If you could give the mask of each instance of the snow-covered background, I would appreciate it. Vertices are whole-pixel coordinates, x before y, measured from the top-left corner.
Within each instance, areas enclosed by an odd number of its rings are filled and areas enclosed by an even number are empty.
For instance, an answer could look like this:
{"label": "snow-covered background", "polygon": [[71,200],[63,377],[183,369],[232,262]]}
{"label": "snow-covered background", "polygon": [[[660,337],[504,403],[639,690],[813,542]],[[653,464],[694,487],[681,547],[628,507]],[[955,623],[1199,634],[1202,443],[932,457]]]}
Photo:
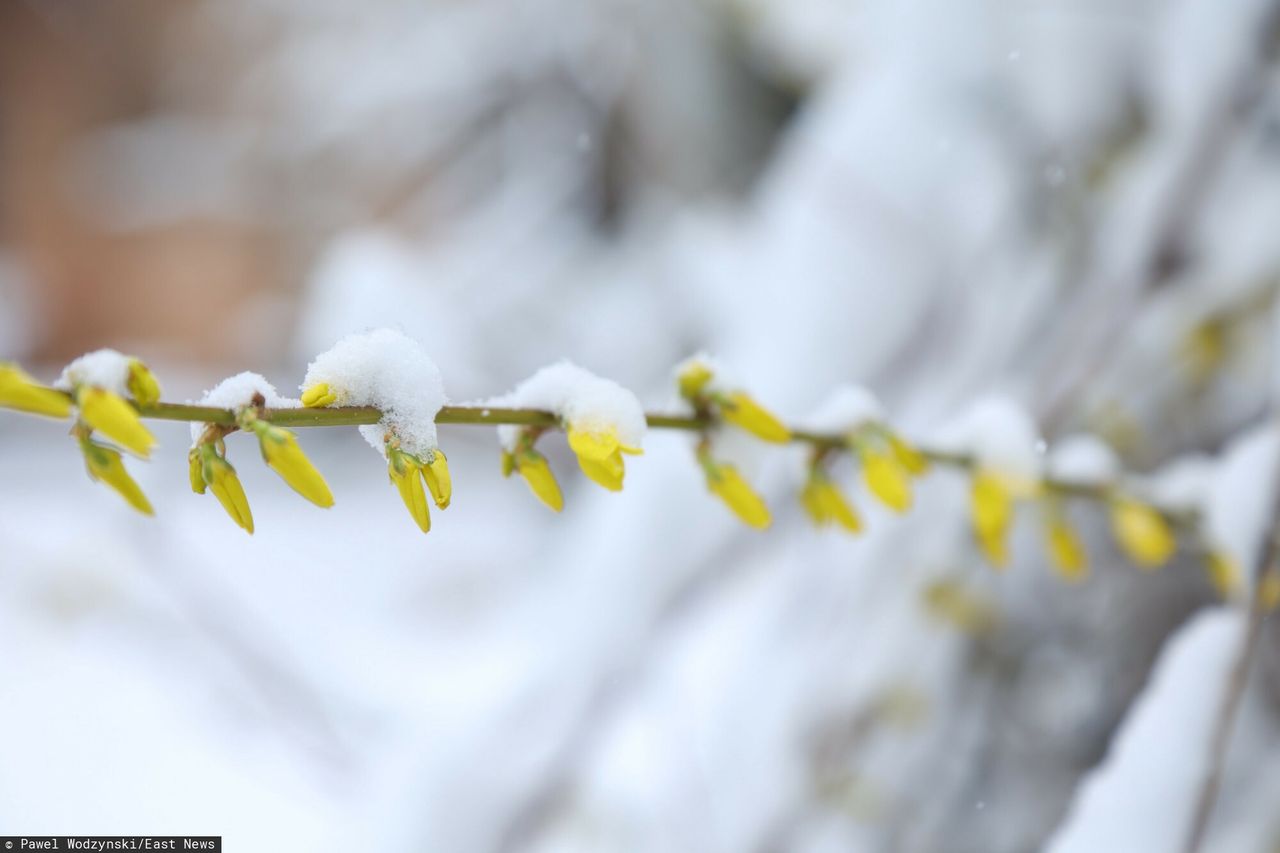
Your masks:
{"label": "snow-covered background", "polygon": [[[672,365],[700,349],[715,353],[755,396],[788,420],[801,420],[842,382],[869,386],[907,436],[940,437],[974,411],[1024,412],[1037,434],[988,418],[985,439],[997,445],[1096,433],[1164,500],[1200,508],[1216,545],[1245,559],[1266,527],[1274,462],[1272,305],[1280,280],[1280,91],[1274,59],[1276,4],[1262,0],[470,0],[269,0],[71,4],[33,0],[0,8],[0,352],[50,381],[70,355],[107,345],[147,357],[172,400],[193,399],[224,376],[252,368],[291,394],[313,356],[350,332],[393,325],[424,343],[456,402],[491,397],[562,357],[630,387],[651,410],[673,407]],[[306,505],[259,464],[249,438],[229,439],[258,523],[251,539],[187,487],[185,424],[156,424],[161,447],[151,465],[131,464],[159,513],[143,520],[89,479],[63,426],[0,412],[0,833],[221,833],[231,850],[544,851],[1177,851],[1207,759],[1211,719],[1245,621],[1238,605],[1218,603],[1193,547],[1160,572],[1141,573],[1117,554],[1098,506],[1071,504],[1093,561],[1089,580],[1069,586],[1049,570],[1033,512],[1019,519],[1006,572],[985,566],[967,528],[966,479],[945,469],[928,475],[908,516],[879,510],[840,468],[868,523],[862,538],[811,529],[797,504],[801,451],[758,445],[733,450],[775,510],[771,531],[744,528],[706,490],[687,435],[651,431],[619,495],[586,482],[561,441],[544,441],[565,492],[565,512],[554,516],[501,473],[491,429],[441,426],[455,497],[424,538],[404,514],[380,460],[351,428],[300,436],[338,500],[328,512]],[[1280,636],[1265,632],[1206,849],[1265,852],[1280,842]]]}

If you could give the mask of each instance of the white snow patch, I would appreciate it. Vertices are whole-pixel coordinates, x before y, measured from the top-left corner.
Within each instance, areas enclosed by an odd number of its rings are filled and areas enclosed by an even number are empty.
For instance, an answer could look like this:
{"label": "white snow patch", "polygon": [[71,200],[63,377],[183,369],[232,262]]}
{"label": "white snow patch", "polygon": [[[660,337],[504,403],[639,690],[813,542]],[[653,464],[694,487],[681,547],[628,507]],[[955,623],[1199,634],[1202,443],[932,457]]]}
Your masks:
{"label": "white snow patch", "polygon": [[1216,464],[1214,460],[1204,454],[1194,454],[1173,460],[1152,474],[1147,480],[1147,493],[1151,500],[1163,509],[1175,512],[1198,512],[1204,504],[1206,492]]}
{"label": "white snow patch", "polygon": [[1208,483],[1204,508],[1204,535],[1216,549],[1232,558],[1244,571],[1255,564],[1270,522],[1275,495],[1274,481],[1280,460],[1280,436],[1274,427],[1266,426],[1251,431],[1235,439],[1225,450]]}
{"label": "white snow patch", "polygon": [[[256,395],[261,395],[265,402],[266,407],[275,409],[288,408],[297,408],[301,406],[300,400],[283,397],[271,383],[259,374],[246,371],[224,379],[212,389],[206,391],[195,405],[214,407],[232,410],[237,410],[252,403]],[[193,444],[197,442],[208,425],[204,423],[193,423],[191,429]]]}
{"label": "white snow patch", "polygon": [[1060,481],[1087,486],[1103,486],[1114,482],[1120,474],[1120,463],[1114,451],[1102,440],[1093,435],[1081,434],[1067,437],[1054,444],[1050,451],[1047,461],[1048,475]]}
{"label": "white snow patch", "polygon": [[934,434],[923,444],[939,451],[971,455],[979,466],[1022,482],[1033,482],[1039,479],[1043,467],[1042,442],[1031,416],[1024,408],[1005,397],[988,397],[978,401]]}
{"label": "white snow patch", "polygon": [[130,396],[127,385],[131,358],[113,349],[101,349],[83,355],[70,362],[63,370],[61,375],[54,385],[58,390],[71,391],[75,385],[87,385],[99,387],[122,396]]}
{"label": "white snow patch", "polygon": [[814,411],[800,421],[800,426],[806,430],[819,433],[847,434],[869,423],[883,422],[885,418],[884,408],[874,394],[862,386],[842,385],[832,391]]}
{"label": "white snow patch", "polygon": [[[533,408],[553,412],[569,427],[586,432],[605,432],[615,429],[622,444],[641,449],[647,425],[643,408],[635,394],[615,382],[598,376],[566,360],[539,370],[507,394],[485,401],[484,406]],[[498,426],[499,442],[508,451],[514,450],[522,427],[513,425]]]}
{"label": "white snow patch", "polygon": [[438,446],[435,416],[447,401],[441,375],[436,365],[418,342],[396,330],[384,328],[348,336],[320,355],[309,366],[301,389],[320,383],[326,383],[337,397],[334,406],[374,406],[384,413],[379,425],[360,426],[360,432],[372,447],[385,456],[384,436],[389,431],[396,433],[405,452],[426,458],[432,457]]}
{"label": "white snow patch", "polygon": [[1199,785],[1203,777],[1209,741],[1219,699],[1244,625],[1244,614],[1238,609],[1219,607],[1201,613],[1169,640],[1154,670],[1153,677],[1117,733],[1106,760],[1085,779],[1064,822],[1046,849],[1052,853],[1092,853],[1115,850],[1173,853],[1184,840]]}

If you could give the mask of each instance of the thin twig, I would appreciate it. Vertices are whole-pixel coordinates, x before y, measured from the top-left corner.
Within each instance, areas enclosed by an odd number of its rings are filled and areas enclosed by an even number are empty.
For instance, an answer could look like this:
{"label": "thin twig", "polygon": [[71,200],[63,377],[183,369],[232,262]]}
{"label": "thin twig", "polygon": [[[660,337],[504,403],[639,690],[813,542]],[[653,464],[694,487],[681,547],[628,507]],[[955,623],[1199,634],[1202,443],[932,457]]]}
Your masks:
{"label": "thin twig", "polygon": [[1217,800],[1225,767],[1226,755],[1240,706],[1247,686],[1249,673],[1258,652],[1267,604],[1261,595],[1262,585],[1269,572],[1275,572],[1280,561],[1280,467],[1272,475],[1272,482],[1276,485],[1271,496],[1270,523],[1262,551],[1252,570],[1250,581],[1250,607],[1247,625],[1220,700],[1208,749],[1209,753],[1204,777],[1201,782],[1191,824],[1183,849],[1184,853],[1198,853],[1204,840]]}

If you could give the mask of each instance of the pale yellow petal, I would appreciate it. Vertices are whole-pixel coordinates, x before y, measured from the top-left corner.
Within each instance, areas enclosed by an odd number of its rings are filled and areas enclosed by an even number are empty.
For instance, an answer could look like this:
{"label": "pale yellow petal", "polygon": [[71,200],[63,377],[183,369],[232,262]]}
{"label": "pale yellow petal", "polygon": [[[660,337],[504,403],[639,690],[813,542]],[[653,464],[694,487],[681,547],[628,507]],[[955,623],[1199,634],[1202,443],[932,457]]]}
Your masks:
{"label": "pale yellow petal", "polygon": [[580,459],[603,461],[614,455],[619,449],[620,444],[616,431],[612,430],[581,430],[570,427],[567,434],[569,446]]}
{"label": "pale yellow petal", "polygon": [[389,475],[410,515],[422,532],[427,533],[430,529],[430,516],[427,501],[419,468],[410,457],[393,450],[389,455]]}
{"label": "pale yellow petal", "polygon": [[444,453],[437,448],[431,461],[421,468],[422,474],[429,490],[437,507],[442,510],[447,508],[451,501],[451,477],[446,457]]}
{"label": "pale yellow petal", "polygon": [[578,457],[580,467],[588,478],[610,491],[620,491],[623,487],[625,469],[624,462],[619,451],[615,452],[604,460],[598,460],[582,456]]}

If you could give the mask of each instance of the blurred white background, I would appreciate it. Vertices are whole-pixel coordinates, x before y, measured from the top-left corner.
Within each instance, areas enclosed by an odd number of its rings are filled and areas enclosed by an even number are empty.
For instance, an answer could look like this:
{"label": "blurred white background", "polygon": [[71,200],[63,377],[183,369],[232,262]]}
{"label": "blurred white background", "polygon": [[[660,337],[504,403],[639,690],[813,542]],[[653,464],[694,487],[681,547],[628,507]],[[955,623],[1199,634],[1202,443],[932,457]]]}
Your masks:
{"label": "blurred white background", "polygon": [[[310,357],[349,332],[392,324],[420,340],[440,366],[453,401],[490,397],[561,356],[627,385],[655,411],[673,406],[672,365],[698,349],[714,352],[784,418],[800,418],[842,381],[874,388],[906,434],[924,437],[979,398],[1001,393],[1029,410],[1048,442],[1083,430],[1104,436],[1139,473],[1218,450],[1272,407],[1272,304],[1280,279],[1280,96],[1274,63],[1277,3],[1255,0],[979,2],[975,0],[445,0],[141,2],[28,0],[0,5],[0,352],[48,380],[74,354],[107,345],[148,358],[171,400],[189,400],[227,374],[253,368],[292,393]],[[1240,613],[1219,607],[1194,553],[1150,575],[1118,558],[1097,508],[1079,507],[1094,565],[1087,584],[1067,586],[1048,569],[1033,519],[1020,526],[1003,575],[985,566],[967,531],[966,480],[951,471],[930,474],[910,515],[893,517],[859,495],[870,531],[859,539],[811,529],[796,504],[800,451],[757,448],[750,471],[775,510],[771,531],[742,528],[706,491],[686,435],[653,433],[617,496],[591,486],[553,441],[567,509],[555,517],[499,472],[497,441],[488,429],[441,427],[454,474],[455,503],[423,538],[404,514],[379,460],[352,429],[305,432],[301,441],[338,496],[328,514],[305,505],[259,465],[251,441],[229,440],[259,523],[251,539],[186,487],[186,425],[156,425],[162,448],[150,466],[132,465],[159,515],[142,520],[88,478],[61,426],[0,412],[0,832],[223,834],[230,850],[635,851],[1027,851],[1177,851],[1184,835]],[[1280,654],[1268,629],[1206,850],[1280,850]],[[992,617],[974,626],[935,605],[939,587]]]}

